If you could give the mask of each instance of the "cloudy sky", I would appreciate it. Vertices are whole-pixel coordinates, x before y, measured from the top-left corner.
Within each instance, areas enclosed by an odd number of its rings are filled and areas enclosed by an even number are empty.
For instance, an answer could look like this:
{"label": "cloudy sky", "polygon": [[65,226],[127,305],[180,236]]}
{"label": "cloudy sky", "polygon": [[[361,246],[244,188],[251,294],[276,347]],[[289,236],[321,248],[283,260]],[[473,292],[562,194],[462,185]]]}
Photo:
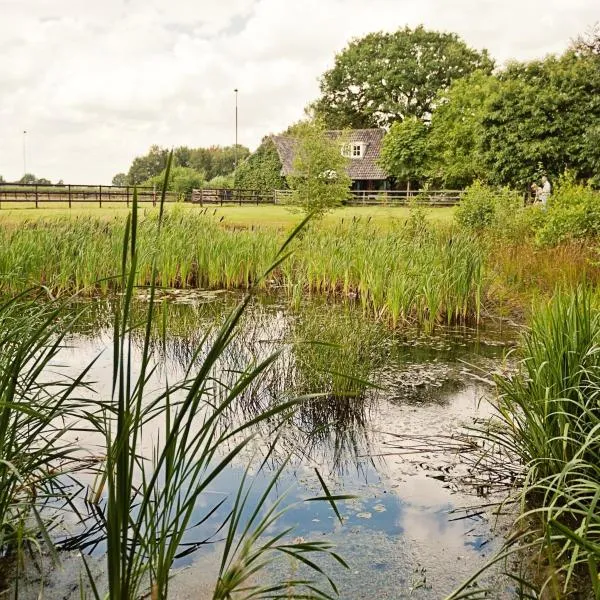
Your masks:
{"label": "cloudy sky", "polygon": [[126,170],[134,156],[144,153],[151,144],[201,146],[234,142],[234,88],[239,88],[239,142],[254,148],[265,134],[278,131],[302,117],[304,106],[318,95],[318,76],[332,64],[334,55],[352,38],[373,31],[423,24],[429,28],[458,32],[472,47],[487,48],[497,60],[534,58],[563,50],[572,38],[600,19],[600,5],[594,0],[349,0],[0,0],[0,175],[11,181],[23,175],[23,130],[27,130],[26,150],[27,170],[39,176],[75,183],[109,183],[116,172]]}

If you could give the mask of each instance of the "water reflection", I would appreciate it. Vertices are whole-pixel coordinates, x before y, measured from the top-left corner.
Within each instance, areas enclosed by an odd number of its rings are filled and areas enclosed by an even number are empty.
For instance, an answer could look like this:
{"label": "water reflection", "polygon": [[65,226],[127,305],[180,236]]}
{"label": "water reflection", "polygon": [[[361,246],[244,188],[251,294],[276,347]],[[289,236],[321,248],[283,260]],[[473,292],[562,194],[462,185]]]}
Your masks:
{"label": "water reflection", "polygon": [[[466,363],[492,367],[505,353],[505,339],[489,332],[483,337],[473,330],[445,330],[432,338],[417,331],[392,333],[383,324],[364,319],[359,310],[322,303],[306,304],[300,314],[288,313],[275,297],[255,300],[243,318],[238,333],[214,368],[215,394],[225,393],[239,373],[281,349],[281,354],[261,378],[246,389],[223,424],[230,428],[292,397],[303,397],[293,417],[277,428],[279,453],[271,455],[275,464],[289,453],[294,455],[274,494],[288,490],[288,502],[294,505],[280,526],[294,525],[296,536],[325,535],[340,542],[351,563],[351,573],[340,573],[343,598],[399,597],[391,594],[414,587],[414,580],[425,577],[428,585],[419,586],[419,597],[437,598],[468,574],[492,544],[490,530],[483,516],[457,520],[451,515],[454,508],[476,502],[451,481],[462,470],[454,455],[436,446],[414,453],[398,440],[452,436],[470,419],[485,413],[484,390],[470,375]],[[239,298],[232,293],[200,297],[189,303],[166,302],[158,305],[152,331],[152,358],[157,368],[151,388],[192,375],[202,362],[217,329]],[[87,305],[77,331],[60,358],[75,371],[103,352],[92,371],[98,395],[110,395],[111,349],[111,322],[117,300],[98,300]],[[264,454],[273,438],[274,423],[257,425],[255,446],[213,484],[209,495],[198,504],[195,520],[200,521],[222,497],[233,497],[252,453]],[[319,489],[313,466],[328,474],[332,492],[356,493],[359,498],[342,504],[343,526],[338,525],[329,505],[299,502]],[[190,548],[205,553],[220,539],[215,527],[230,510],[226,503],[212,517],[185,535]],[[87,535],[67,542],[100,553],[104,550],[102,512],[90,514]],[[271,473],[256,472],[250,502],[261,494]],[[194,565],[198,552],[182,555],[178,565]],[[142,300],[135,306],[142,323],[148,305]],[[141,331],[134,335],[138,354],[143,340]]]}

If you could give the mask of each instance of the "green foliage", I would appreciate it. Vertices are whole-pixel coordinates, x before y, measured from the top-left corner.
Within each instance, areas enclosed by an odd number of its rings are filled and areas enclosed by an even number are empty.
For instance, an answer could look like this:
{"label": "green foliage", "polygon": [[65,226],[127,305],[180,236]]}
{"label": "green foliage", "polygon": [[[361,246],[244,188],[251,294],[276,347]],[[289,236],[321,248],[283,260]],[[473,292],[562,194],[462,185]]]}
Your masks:
{"label": "green foliage", "polygon": [[255,152],[239,165],[235,173],[235,188],[260,190],[266,192],[276,189],[283,189],[287,188],[287,184],[281,173],[282,167],[281,161],[274,143],[270,138],[266,138]]}
{"label": "green foliage", "polygon": [[[357,297],[366,314],[375,314],[393,324],[411,321],[433,325],[439,321],[459,322],[477,318],[481,293],[483,257],[479,242],[467,233],[433,229],[427,236],[416,236],[403,225],[390,223],[384,230],[372,222],[347,220],[334,226],[318,223],[295,241],[293,255],[271,275],[271,280],[292,295],[299,289],[317,293]],[[271,229],[223,228],[215,218],[196,210],[170,210],[165,212],[160,241],[155,241],[156,211],[148,211],[138,225],[137,236],[140,254],[135,282],[139,286],[149,286],[152,269],[151,257],[156,253],[157,284],[168,288],[247,289],[264,272],[282,239],[281,234]],[[0,291],[10,293],[29,288],[34,283],[42,283],[55,297],[72,291],[93,294],[121,291],[121,283],[113,278],[122,260],[120,241],[124,233],[124,225],[121,219],[88,218],[58,218],[25,224],[20,227],[0,227],[0,272],[6,275],[0,282]]]}
{"label": "green foliage", "polygon": [[127,173],[127,180],[130,185],[139,185],[160,174],[166,167],[168,156],[168,150],[153,144],[147,154],[143,156],[134,159]]}
{"label": "green foliage", "polygon": [[346,170],[349,160],[342,155],[339,142],[343,143],[343,138],[334,140],[325,135],[325,129],[318,123],[305,123],[298,127],[296,133],[294,155],[292,166],[292,172],[287,178],[289,186],[293,191],[291,203],[308,213],[312,213],[316,216],[320,216],[329,210],[339,206],[348,198],[351,180]]}
{"label": "green foliage", "polygon": [[14,183],[19,184],[29,184],[50,185],[51,181],[45,178],[37,178],[34,174],[26,173],[19,180]]}
{"label": "green foliage", "polygon": [[[204,174],[205,178],[210,180],[215,177],[229,174],[233,172],[236,159],[238,164],[246,158],[250,153],[248,148],[240,145],[227,147],[213,146],[207,148],[191,148],[183,146],[173,150],[173,167],[185,167]],[[135,158],[126,176],[126,183],[121,184],[138,185],[154,177],[158,177],[164,172],[169,151],[154,144],[146,155]],[[121,177],[119,173],[116,177]]]}
{"label": "green foliage", "polygon": [[[170,169],[167,187],[167,191],[174,191],[182,198],[188,197],[191,193],[193,189],[199,189],[205,186],[204,174],[199,172],[192,168],[176,166]],[[156,189],[162,191],[165,180],[165,172],[161,172],[158,176],[149,179],[148,181],[144,182],[144,186],[156,186]]]}
{"label": "green foliage", "polygon": [[335,59],[335,66],[321,77],[321,95],[312,107],[316,115],[324,119],[327,127],[337,129],[387,126],[411,116],[426,120],[434,108],[436,95],[453,81],[478,69],[490,72],[493,64],[486,51],[480,52],[471,49],[455,34],[430,31],[420,26],[414,29],[405,28],[392,33],[373,33],[351,42]]}
{"label": "green foliage", "polygon": [[523,207],[523,200],[518,194],[506,188],[494,188],[477,181],[466,190],[456,211],[455,218],[459,224],[469,230],[480,232],[485,229],[494,228],[506,235],[515,221]]}
{"label": "green foliage", "polygon": [[206,187],[210,189],[231,189],[235,187],[235,175],[232,173],[228,175],[219,175],[215,177],[206,183]]}
{"label": "green foliage", "polygon": [[553,557],[550,562],[554,568],[544,585],[556,584],[557,575],[562,572],[563,583],[560,597],[564,597],[574,573],[582,573],[578,566],[588,570],[589,580],[597,595],[600,590],[598,583],[598,567],[600,559],[600,513],[598,509],[600,482],[600,413],[598,409],[600,390],[600,314],[589,290],[580,289],[569,293],[558,293],[549,304],[535,313],[530,329],[523,335],[521,371],[513,378],[498,378],[500,393],[500,415],[506,427],[496,439],[504,448],[520,457],[525,470],[525,483],[522,491],[523,505],[531,507],[523,516],[523,521],[540,522],[542,530],[538,542]]}
{"label": "green foliage", "polygon": [[71,426],[64,424],[72,421],[78,405],[74,397],[80,390],[81,379],[85,376],[85,372],[73,379],[54,374],[48,379],[48,370],[56,358],[64,342],[65,333],[61,323],[61,306],[50,303],[44,304],[38,297],[31,301],[17,297],[0,303],[0,553],[4,557],[16,557],[18,573],[22,559],[20,553],[26,545],[31,549],[44,547],[44,551],[52,551],[48,533],[49,523],[43,521],[40,515],[45,502],[69,499],[69,492],[59,483],[70,471],[69,463],[74,452],[72,441],[66,439]]}
{"label": "green foliage", "polygon": [[437,105],[432,115],[431,124],[428,138],[430,162],[428,172],[430,178],[444,187],[453,189],[466,187],[478,179],[485,180],[488,176],[488,169],[484,164],[481,147],[484,133],[483,120],[486,114],[486,102],[499,85],[496,77],[477,71],[471,75],[454,81],[448,89],[441,92],[438,98]]}
{"label": "green foliage", "polygon": [[538,242],[545,245],[555,245],[569,240],[596,239],[600,236],[600,192],[594,190],[589,186],[576,183],[571,175],[564,175],[558,182],[553,193],[550,198],[548,211],[543,222],[539,226],[536,237]]}
{"label": "green foliage", "polygon": [[118,173],[113,177],[112,181],[112,185],[117,186],[127,186],[128,184],[128,178],[126,173]]}
{"label": "green foliage", "polygon": [[598,163],[598,151],[593,142],[600,122],[600,70],[597,59],[570,52],[559,58],[551,56],[542,61],[511,64],[499,77],[499,84],[489,100],[483,122],[482,150],[490,179],[501,184],[525,186],[537,177],[540,163],[550,179],[554,179],[566,169],[572,170],[578,179],[587,179],[596,175],[595,167]]}
{"label": "green foliage", "polygon": [[428,126],[414,116],[394,123],[384,138],[380,158],[380,164],[388,173],[399,181],[405,181],[410,188],[410,182],[415,180],[419,181],[423,179],[426,173],[429,156],[428,139]]}

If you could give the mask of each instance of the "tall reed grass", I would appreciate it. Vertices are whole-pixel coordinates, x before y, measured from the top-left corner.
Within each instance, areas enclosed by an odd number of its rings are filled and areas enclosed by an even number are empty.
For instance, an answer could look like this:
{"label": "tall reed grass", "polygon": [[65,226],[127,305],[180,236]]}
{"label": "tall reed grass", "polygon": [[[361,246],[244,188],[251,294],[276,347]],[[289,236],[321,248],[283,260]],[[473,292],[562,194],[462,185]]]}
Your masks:
{"label": "tall reed grass", "polygon": [[63,343],[65,329],[56,321],[62,307],[25,300],[22,296],[0,303],[0,556],[14,561],[19,574],[24,548],[51,548],[49,533],[54,523],[41,517],[44,506],[60,500],[68,503],[70,494],[64,476],[75,469],[74,449],[65,437],[79,404],[76,396],[86,375],[86,369],[75,379],[62,378],[47,372]]}
{"label": "tall reed grass", "polygon": [[[522,533],[512,536],[503,554],[508,555],[523,546],[536,551],[546,566],[540,569],[540,598],[600,598],[600,311],[594,294],[584,287],[568,292],[558,292],[550,302],[535,312],[530,327],[523,336],[520,369],[515,376],[498,378],[500,427],[492,427],[482,433],[484,438],[495,443],[504,452],[518,459],[522,469],[516,473],[521,511],[518,528]],[[451,597],[474,597],[468,594]]]}
{"label": "tall reed grass", "polygon": [[[215,376],[215,364],[236,335],[238,323],[252,295],[248,294],[213,335],[207,349],[201,342],[184,379],[157,392],[147,389],[155,367],[150,354],[158,272],[158,252],[146,257],[140,250],[136,195],[123,230],[117,286],[123,292],[114,318],[112,395],[108,400],[71,402],[72,393],[82,385],[88,369],[66,385],[47,379],[47,368],[70,327],[61,317],[61,310],[33,309],[25,315],[21,308],[11,309],[12,301],[0,307],[0,520],[0,550],[10,550],[27,535],[33,544],[43,539],[48,549],[53,549],[44,512],[36,508],[36,498],[62,473],[60,466],[70,459],[74,444],[63,443],[64,423],[79,415],[89,427],[103,434],[106,455],[88,499],[105,512],[107,587],[98,586],[84,558],[93,597],[126,600],[148,596],[155,600],[168,598],[173,562],[203,543],[184,545],[184,536],[194,529],[198,509],[205,511],[199,523],[206,521],[224,505],[224,500],[199,504],[199,499],[251,442],[255,424],[268,421],[275,432],[292,415],[301,398],[285,401],[230,428],[223,421],[242,393],[276,361],[277,351],[257,364],[250,364],[223,384]],[[213,598],[223,600],[239,596],[258,598],[291,597],[331,598],[338,590],[320,563],[323,556],[346,566],[327,541],[289,541],[290,528],[278,529],[278,523],[285,510],[282,497],[270,502],[282,469],[277,471],[256,505],[250,504],[246,477],[240,484],[239,491],[218,530],[227,531]],[[142,259],[147,259],[150,301],[145,314],[140,362],[133,364],[132,348],[140,325],[132,307]],[[307,574],[268,583],[264,571],[277,556],[283,556],[306,568]],[[256,280],[257,285],[289,256],[289,245],[299,229],[278,248],[273,264]],[[331,494],[317,470],[323,494],[305,501],[327,501],[341,520],[335,502],[349,496]],[[163,200],[154,230],[154,248],[159,248],[162,232]],[[147,427],[159,424],[159,438],[148,439]],[[33,514],[37,525],[31,533],[27,532]],[[273,445],[259,468],[265,467]],[[18,573],[14,591],[18,597]]]}
{"label": "tall reed grass", "polygon": [[[293,241],[294,255],[273,271],[269,279],[260,280],[260,288],[283,287],[290,296],[297,299],[310,292],[358,298],[366,313],[383,317],[395,325],[409,320],[430,323],[478,320],[482,294],[482,253],[476,240],[468,234],[459,234],[437,229],[418,231],[398,225],[383,231],[370,223],[357,221],[333,226],[312,226]],[[137,243],[138,261],[135,285],[149,285],[155,264],[157,285],[167,287],[248,289],[259,280],[285,237],[267,230],[226,230],[209,214],[173,209],[164,214],[161,235],[157,239],[158,217],[152,210],[139,222]],[[79,290],[104,293],[122,289],[122,282],[113,276],[119,269],[125,223],[118,219],[108,222],[89,218],[73,219],[63,218],[26,224],[19,229],[0,228],[0,290],[13,293],[31,285],[43,285],[54,295]]]}

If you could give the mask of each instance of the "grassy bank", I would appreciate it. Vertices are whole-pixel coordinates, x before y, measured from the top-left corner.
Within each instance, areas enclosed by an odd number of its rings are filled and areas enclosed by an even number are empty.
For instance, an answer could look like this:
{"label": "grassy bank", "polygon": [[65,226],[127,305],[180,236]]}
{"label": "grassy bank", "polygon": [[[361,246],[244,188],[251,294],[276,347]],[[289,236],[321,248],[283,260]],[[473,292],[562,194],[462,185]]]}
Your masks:
{"label": "grassy bank", "polygon": [[[265,288],[283,289],[297,306],[305,293],[319,293],[360,302],[367,313],[385,319],[395,326],[405,321],[434,322],[475,322],[481,317],[507,316],[525,320],[535,297],[551,296],[557,286],[567,289],[583,282],[594,283],[600,280],[594,246],[582,242],[564,243],[555,247],[540,247],[526,238],[513,241],[471,233],[449,223],[431,221],[428,212],[403,210],[404,219],[371,219],[357,209],[344,209],[309,227],[290,247],[294,254],[261,285]],[[162,235],[156,243],[157,210],[144,210],[137,230],[140,253],[136,285],[149,285],[152,261],[156,259],[159,285],[166,287],[246,289],[263,274],[290,228],[251,225],[228,227],[216,209],[204,211],[175,206],[166,212]],[[89,294],[119,290],[119,282],[113,278],[121,263],[121,245],[125,220],[119,215],[101,217],[96,213],[75,218],[62,216],[20,222],[0,221],[0,291],[12,293],[43,284],[53,296],[79,291]],[[285,211],[293,226],[300,217]],[[360,213],[362,218],[348,217],[353,213]]]}
{"label": "grassy bank", "polygon": [[[462,321],[478,319],[482,283],[481,254],[477,241],[470,235],[453,234],[442,228],[425,229],[411,222],[407,225],[390,225],[384,229],[370,221],[350,221],[316,225],[305,231],[290,247],[293,255],[261,284],[264,288],[282,287],[297,303],[305,293],[314,292],[359,299],[366,312],[386,318],[395,324],[403,320],[434,321]],[[266,229],[224,229],[216,216],[184,211],[171,211],[166,215],[160,240],[156,241],[157,213],[148,213],[137,230],[139,253],[136,285],[150,284],[152,261],[156,261],[159,286],[187,288],[248,288],[265,272],[285,236]],[[118,290],[121,283],[113,277],[122,261],[121,242],[125,228],[124,221],[82,218],[45,220],[0,229],[0,287],[7,294],[42,284],[54,296],[78,290],[90,293]]]}
{"label": "grassy bank", "polygon": [[[110,221],[113,217],[125,218],[130,210],[122,203],[103,203],[103,208],[87,203],[73,203],[73,208],[69,209],[67,204],[39,202],[40,208],[15,203],[3,202],[0,212],[0,224],[8,226],[18,226],[27,221],[54,218],[92,217]],[[220,221],[223,227],[262,227],[280,229],[292,228],[302,220],[302,214],[292,212],[283,206],[268,205],[256,206],[209,206],[206,211]],[[324,217],[324,223],[332,225],[358,218],[371,221],[385,228],[396,222],[403,222],[410,216],[408,207],[358,206],[340,208]],[[455,209],[451,207],[425,209],[427,219],[432,223],[448,223],[452,221]],[[167,204],[166,210],[188,211],[193,216],[203,211],[199,206]],[[140,209],[140,214],[152,212],[151,204],[143,203]]]}

